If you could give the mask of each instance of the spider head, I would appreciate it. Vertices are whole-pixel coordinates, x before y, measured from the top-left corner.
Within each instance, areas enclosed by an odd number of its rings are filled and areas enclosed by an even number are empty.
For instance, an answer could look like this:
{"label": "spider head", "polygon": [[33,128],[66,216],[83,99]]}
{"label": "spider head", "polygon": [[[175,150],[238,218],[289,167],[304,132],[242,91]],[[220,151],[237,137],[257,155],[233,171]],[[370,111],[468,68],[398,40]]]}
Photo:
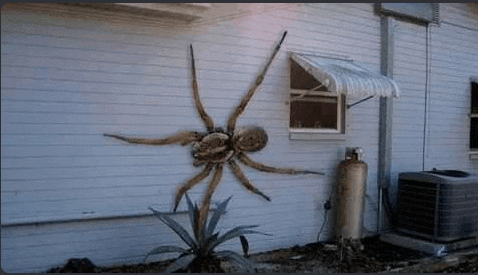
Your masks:
{"label": "spider head", "polygon": [[234,133],[233,140],[234,147],[242,151],[246,151],[251,152],[258,151],[264,148],[267,144],[268,138],[266,131],[261,127],[257,126],[250,126],[239,130]]}

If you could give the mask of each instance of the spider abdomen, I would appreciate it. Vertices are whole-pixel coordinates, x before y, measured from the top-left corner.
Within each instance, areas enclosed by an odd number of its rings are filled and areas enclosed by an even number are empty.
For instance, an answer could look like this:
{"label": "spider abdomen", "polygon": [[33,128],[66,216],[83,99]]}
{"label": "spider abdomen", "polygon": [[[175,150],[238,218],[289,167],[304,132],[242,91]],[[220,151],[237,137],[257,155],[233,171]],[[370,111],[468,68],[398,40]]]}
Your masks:
{"label": "spider abdomen", "polygon": [[196,162],[201,163],[220,163],[225,162],[233,156],[234,152],[233,148],[231,144],[231,138],[227,134],[219,132],[215,132],[207,135],[199,141],[194,143],[192,147],[192,155]]}
{"label": "spider abdomen", "polygon": [[266,146],[268,139],[266,131],[262,127],[258,126],[249,126],[235,132],[233,138],[232,138],[235,149],[238,151],[254,152],[262,149]]}

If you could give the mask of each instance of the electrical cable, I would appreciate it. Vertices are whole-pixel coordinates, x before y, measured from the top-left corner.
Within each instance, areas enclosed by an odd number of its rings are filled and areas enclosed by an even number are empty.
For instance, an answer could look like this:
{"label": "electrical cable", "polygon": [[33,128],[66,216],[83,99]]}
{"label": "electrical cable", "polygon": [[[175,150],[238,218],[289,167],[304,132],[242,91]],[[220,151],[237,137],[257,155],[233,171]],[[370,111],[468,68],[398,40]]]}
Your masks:
{"label": "electrical cable", "polygon": [[317,242],[320,242],[320,236],[323,229],[326,223],[327,219],[327,214],[328,210],[325,210],[325,214],[324,212],[325,217],[321,227],[318,233],[317,240]]}
{"label": "electrical cable", "polygon": [[443,20],[441,20],[440,23],[441,24],[449,25],[452,26],[464,29],[471,31],[473,31],[478,32],[478,29],[477,28],[469,27],[465,26],[450,22]]}
{"label": "electrical cable", "polygon": [[331,208],[330,197],[324,204],[324,211],[325,209],[324,216],[324,220],[320,229],[317,236],[317,242],[321,241],[320,240],[320,236],[323,229],[325,225],[327,220],[328,212]]}

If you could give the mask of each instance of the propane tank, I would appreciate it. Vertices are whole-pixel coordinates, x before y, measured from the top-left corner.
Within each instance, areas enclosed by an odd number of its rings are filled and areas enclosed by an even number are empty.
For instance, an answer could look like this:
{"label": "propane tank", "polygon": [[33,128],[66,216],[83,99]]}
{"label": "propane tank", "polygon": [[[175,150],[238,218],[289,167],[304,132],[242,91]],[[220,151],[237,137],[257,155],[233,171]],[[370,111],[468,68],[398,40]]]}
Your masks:
{"label": "propane tank", "polygon": [[365,190],[367,178],[368,167],[366,163],[362,161],[362,149],[358,147],[352,149],[351,156],[339,163],[337,173],[337,182],[335,198],[336,205],[335,209],[336,213],[335,237],[339,239],[361,239],[363,220]]}

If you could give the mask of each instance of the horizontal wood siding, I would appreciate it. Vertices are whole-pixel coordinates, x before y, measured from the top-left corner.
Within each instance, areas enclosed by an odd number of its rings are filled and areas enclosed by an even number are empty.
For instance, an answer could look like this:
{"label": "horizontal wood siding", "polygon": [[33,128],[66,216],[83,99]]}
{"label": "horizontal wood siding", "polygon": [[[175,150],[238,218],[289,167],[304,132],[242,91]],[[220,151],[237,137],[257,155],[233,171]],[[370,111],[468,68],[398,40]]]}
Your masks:
{"label": "horizontal wood siding", "polygon": [[400,85],[401,91],[401,97],[393,101],[392,152],[392,168],[390,192],[392,201],[395,201],[398,176],[400,172],[421,170],[422,162],[423,140],[424,113],[425,95],[426,67],[426,48],[425,44],[426,40],[426,30],[424,26],[396,20],[395,23],[393,62],[393,78]]}
{"label": "horizontal wood siding", "polygon": [[[477,74],[477,38],[476,19],[477,13],[476,4],[458,4],[440,4],[440,25],[433,24],[429,25],[428,54],[426,47],[426,27],[402,21],[396,21],[394,57],[394,78],[399,84],[402,90],[402,95],[400,99],[394,100],[393,115],[392,178],[392,193],[396,191],[398,174],[404,172],[438,169],[452,169],[463,170],[476,173],[478,169],[478,162],[469,160],[469,126],[470,90],[469,78]],[[427,53],[428,55],[428,84],[426,74],[427,66]],[[392,194],[392,201],[397,196]],[[473,28],[471,21],[475,24]]]}
{"label": "horizontal wood siding", "polygon": [[[260,230],[274,236],[250,235],[250,253],[317,241],[317,234],[325,219],[323,205],[333,194],[336,166],[344,157],[345,147],[362,147],[369,167],[364,226],[370,231],[375,231],[377,205],[378,99],[369,100],[346,110],[346,140],[289,140],[289,75],[288,50],[341,55],[366,63],[378,73],[380,66],[380,19],[374,12],[374,4],[282,4],[268,8],[204,20],[188,25],[180,22],[136,16],[120,17],[111,12],[89,12],[83,8],[39,4],[3,7],[1,20],[2,50],[1,133],[2,269],[8,272],[39,272],[61,264],[70,257],[89,257],[97,266],[139,262],[148,250],[160,244],[179,244],[180,240],[158,220],[145,216],[149,205],[162,212],[171,210],[173,196],[179,185],[201,170],[193,167],[188,147],[174,146],[153,147],[128,144],[101,136],[106,132],[132,136],[159,137],[173,134],[180,130],[203,131],[204,127],[193,107],[188,46],[194,46],[200,93],[205,108],[218,126],[224,125],[229,114],[250,86],[283,31],[289,32],[261,87],[237,122],[239,126],[254,124],[263,126],[269,135],[269,145],[250,158],[275,166],[303,168],[324,171],[326,176],[289,176],[261,173],[244,166],[244,172],[253,184],[271,197],[272,202],[267,202],[245,190],[227,168],[213,198],[215,202],[234,194],[227,213],[219,226],[222,231],[237,225],[258,224]],[[432,29],[433,63],[431,77],[426,166],[432,165],[432,148],[438,148],[449,158],[465,139],[464,126],[453,122],[464,118],[465,86],[460,86],[460,95],[454,98],[446,93],[470,71],[477,71],[475,62],[465,60],[476,41],[460,35],[452,27],[443,25]],[[425,27],[397,21],[394,77],[402,89],[402,98],[394,101],[392,169],[395,181],[399,171],[419,170],[422,164],[425,74]],[[4,226],[10,224],[90,219],[98,220],[25,226]],[[332,237],[332,213],[328,213],[327,224],[320,237],[323,241]],[[444,9],[451,23],[457,10],[468,11],[458,4]],[[190,196],[199,201],[206,183],[193,187]],[[452,74],[446,64],[450,54],[456,59],[455,68],[461,75]],[[240,244],[235,239],[222,248],[240,251]],[[462,40],[451,49],[443,35]],[[433,132],[444,126],[445,139],[434,138]],[[441,108],[446,109],[449,114],[438,119],[432,118]],[[188,222],[184,214],[176,216],[181,223]],[[461,161],[470,170],[477,165]],[[347,98],[348,104],[361,99]],[[130,215],[142,217],[113,218]],[[452,103],[449,110],[444,101]],[[182,201],[180,210],[187,208]]]}
{"label": "horizontal wood siding", "polygon": [[[184,26],[166,21],[156,23],[128,18],[122,22],[108,12],[107,18],[81,17],[83,9],[70,7],[54,11],[43,8],[2,10],[2,224],[110,217],[148,214],[147,207],[152,206],[161,211],[169,211],[177,186],[200,171],[192,166],[189,149],[178,146],[151,147],[131,145],[103,137],[104,132],[149,137],[167,136],[179,130],[203,131],[203,124],[197,116],[191,97],[189,43],[194,46],[200,94],[207,111],[218,125],[224,125],[227,117],[256,77],[282,31],[289,33],[261,88],[238,121],[239,125],[258,124],[265,127],[270,141],[265,150],[250,156],[255,160],[278,166],[322,170],[327,176],[288,176],[259,173],[245,166],[244,171],[251,182],[272,198],[270,203],[244,190],[226,169],[213,201],[235,194],[222,225],[223,230],[237,225],[258,224],[261,230],[274,236],[250,236],[251,252],[255,252],[313,242],[325,218],[323,205],[333,192],[336,164],[344,158],[345,146],[359,146],[364,148],[366,162],[370,163],[365,226],[371,230],[376,227],[376,171],[378,128],[378,100],[370,100],[347,111],[347,141],[304,141],[288,140],[289,107],[287,103],[289,90],[288,51],[302,51],[346,55],[355,60],[367,63],[379,72],[379,18],[373,14],[373,4],[320,4],[286,5],[263,12]],[[156,245],[179,243],[167,228],[151,217],[62,224],[49,224],[38,227],[9,227],[2,229],[2,253],[2,268],[7,271],[35,272],[59,265],[71,257],[89,257],[95,264],[104,265],[139,262],[147,251]],[[193,200],[200,200],[205,183],[191,189]],[[321,236],[322,240],[332,237],[331,215]],[[225,247],[239,251],[241,246],[233,240]],[[18,264],[25,257],[33,260],[27,264]],[[69,18],[61,17],[63,12],[70,14]]]}
{"label": "horizontal wood siding", "polygon": [[455,169],[478,173],[478,161],[469,159],[469,141],[470,121],[469,117],[471,101],[470,84],[470,77],[478,77],[478,29],[477,25],[478,5],[469,3],[456,3],[443,6],[441,13],[443,22],[440,26],[431,28],[431,53],[432,59],[431,64],[429,114],[429,126],[427,131],[426,169],[431,169],[435,167],[439,169]]}

